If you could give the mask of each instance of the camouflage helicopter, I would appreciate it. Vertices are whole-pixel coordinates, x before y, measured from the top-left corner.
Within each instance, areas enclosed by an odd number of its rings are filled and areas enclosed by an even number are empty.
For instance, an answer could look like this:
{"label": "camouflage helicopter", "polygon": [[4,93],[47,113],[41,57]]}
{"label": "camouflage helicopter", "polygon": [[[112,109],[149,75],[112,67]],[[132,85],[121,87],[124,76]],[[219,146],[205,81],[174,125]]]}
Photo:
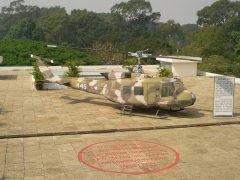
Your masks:
{"label": "camouflage helicopter", "polygon": [[172,110],[182,110],[186,107],[194,104],[196,100],[196,96],[191,92],[186,89],[180,79],[175,78],[157,77],[153,77],[147,74],[144,74],[141,64],[141,58],[148,57],[152,54],[144,54],[145,51],[139,51],[134,53],[130,52],[128,54],[129,56],[133,56],[138,58],[137,72],[133,73],[129,72],[119,72],[101,73],[106,79],[102,79],[78,78],[70,79],[70,83],[71,87],[92,93],[102,95],[112,102],[118,103],[122,105],[122,110],[131,112],[134,107],[149,108],[163,109]]}
{"label": "camouflage helicopter", "polygon": [[[111,101],[122,105],[122,112],[127,112],[131,113],[133,109],[138,107],[143,108],[155,108],[157,111],[156,115],[158,115],[159,109],[172,110],[182,110],[186,107],[190,106],[194,104],[196,100],[196,96],[185,88],[183,82],[177,78],[155,77],[143,73],[143,70],[141,64],[141,58],[148,57],[152,54],[144,54],[145,51],[139,51],[134,53],[130,52],[128,54],[129,56],[133,56],[138,58],[137,72],[132,73],[130,72],[116,72],[112,71],[108,73],[100,73],[105,78],[103,79],[85,78],[81,77],[77,78],[69,78],[68,81],[70,87],[81,90],[87,92],[96,94],[101,95]],[[39,67],[44,76],[49,80],[53,82],[62,83],[62,84],[67,82],[66,79],[56,78],[54,77],[53,73],[50,73],[50,70],[45,67]],[[41,62],[39,57],[35,59],[39,62]],[[42,62],[40,65],[43,66]]]}

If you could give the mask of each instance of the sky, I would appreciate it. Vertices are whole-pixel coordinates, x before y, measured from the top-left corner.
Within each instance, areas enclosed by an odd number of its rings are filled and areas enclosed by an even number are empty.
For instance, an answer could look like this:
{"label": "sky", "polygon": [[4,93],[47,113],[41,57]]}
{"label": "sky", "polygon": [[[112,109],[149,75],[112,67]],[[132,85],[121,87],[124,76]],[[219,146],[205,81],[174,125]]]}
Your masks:
{"label": "sky", "polygon": [[[197,19],[197,14],[196,16],[197,11],[202,9],[204,7],[210,5],[217,0],[146,0],[151,2],[152,7],[154,12],[160,12],[161,16],[160,21],[165,22],[170,19],[181,24],[196,23]],[[122,2],[127,2],[127,0],[25,0],[25,5],[36,5],[40,7],[44,7],[57,6],[65,7],[69,13],[72,9],[86,9],[90,11],[101,12],[110,12],[111,7],[117,3]],[[0,8],[4,6],[8,6],[12,0],[0,0]]]}

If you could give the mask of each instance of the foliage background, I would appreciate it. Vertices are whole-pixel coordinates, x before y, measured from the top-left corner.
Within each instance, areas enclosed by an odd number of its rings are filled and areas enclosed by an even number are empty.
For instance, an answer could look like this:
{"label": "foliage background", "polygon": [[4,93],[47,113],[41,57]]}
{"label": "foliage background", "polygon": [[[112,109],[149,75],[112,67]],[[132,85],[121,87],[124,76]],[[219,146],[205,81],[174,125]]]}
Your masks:
{"label": "foliage background", "polygon": [[[28,55],[33,54],[49,58],[54,59],[57,65],[62,65],[68,60],[76,60],[83,64],[122,64],[127,57],[123,52],[134,51],[146,49],[150,49],[149,53],[156,55],[183,55],[203,57],[203,62],[198,68],[202,70],[229,75],[240,76],[240,1],[218,0],[211,5],[205,7],[197,12],[198,18],[196,24],[186,24],[182,25],[172,20],[165,23],[161,22],[161,12],[152,12],[152,5],[146,0],[132,0],[115,4],[111,9],[110,13],[97,13],[79,9],[75,9],[68,13],[66,12],[65,8],[56,6],[49,8],[25,5],[24,0],[15,0],[10,3],[8,7],[3,7],[0,14],[0,55],[5,57],[3,65],[30,65],[31,61]],[[73,46],[81,48],[91,48],[104,51],[93,51],[89,50],[84,52],[76,51],[69,48],[46,49],[46,44],[57,44],[63,46]],[[144,63],[154,63],[154,61],[149,60]]]}
{"label": "foliage background", "polygon": [[20,39],[16,40],[16,39],[12,40],[1,40],[0,43],[0,48],[1,52],[0,53],[4,58],[2,65],[9,66],[17,66],[30,65],[30,67],[35,60],[30,58],[30,54],[32,54],[51,59],[55,60],[54,61],[54,65],[62,65],[66,63],[67,61],[72,60],[77,60],[78,64],[85,65],[98,65],[102,64],[102,61],[98,58],[94,56],[88,54],[84,52],[79,51],[67,48],[60,47],[58,48],[49,48],[47,47],[47,43],[25,39],[26,40]]}

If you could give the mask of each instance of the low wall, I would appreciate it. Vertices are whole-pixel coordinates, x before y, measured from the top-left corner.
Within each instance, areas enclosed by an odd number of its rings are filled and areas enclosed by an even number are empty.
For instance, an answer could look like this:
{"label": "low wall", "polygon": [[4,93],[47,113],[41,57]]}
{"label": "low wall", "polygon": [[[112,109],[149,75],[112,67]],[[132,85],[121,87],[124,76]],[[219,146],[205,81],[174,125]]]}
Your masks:
{"label": "low wall", "polygon": [[[99,74],[99,72],[109,72],[110,70],[119,71],[125,71],[125,69],[123,69],[121,65],[99,65],[97,66],[80,66],[83,72],[83,74],[87,74],[88,76],[89,72],[94,75]],[[48,66],[54,71],[52,72],[56,75],[63,75],[67,70],[67,68],[66,67],[58,66]],[[0,70],[30,70],[33,68],[30,66],[23,66],[19,67],[15,66],[16,67],[0,67]],[[200,76],[214,77],[217,76],[222,76],[224,75],[212,73],[208,72],[198,71],[197,75]],[[149,71],[156,70],[158,67],[158,65],[143,65],[143,69],[147,72],[149,69]],[[235,80],[236,84],[240,84],[240,78],[235,78]]]}
{"label": "low wall", "polygon": [[[218,74],[207,72],[202,71],[198,71],[198,76],[203,76],[212,77],[219,76],[223,76],[225,75]],[[240,84],[240,78],[235,78],[235,82],[236,84]]]}
{"label": "low wall", "polygon": [[[126,69],[124,69],[123,70],[122,65],[93,65],[89,66],[79,66],[83,72],[98,72],[96,73],[103,72],[110,72],[112,70],[119,72],[117,71],[126,71]],[[10,66],[8,67],[0,67],[0,70],[32,70],[32,66]],[[67,71],[67,67],[57,66],[49,66],[49,68],[53,71],[54,75],[56,72],[56,75],[65,74],[63,73]],[[155,70],[160,66],[156,65],[143,65],[143,69],[147,71],[150,70]]]}

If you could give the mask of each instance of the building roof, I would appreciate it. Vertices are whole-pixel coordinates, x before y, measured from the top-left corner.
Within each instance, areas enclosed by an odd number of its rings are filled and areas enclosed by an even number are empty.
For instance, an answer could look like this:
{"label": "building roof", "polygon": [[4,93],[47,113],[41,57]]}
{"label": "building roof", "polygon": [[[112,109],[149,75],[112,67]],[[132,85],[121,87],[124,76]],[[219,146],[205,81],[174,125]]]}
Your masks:
{"label": "building roof", "polygon": [[176,63],[181,62],[181,63],[188,62],[195,62],[197,63],[202,62],[202,58],[198,57],[184,56],[160,56],[155,59],[159,61],[174,63],[172,62]]}

